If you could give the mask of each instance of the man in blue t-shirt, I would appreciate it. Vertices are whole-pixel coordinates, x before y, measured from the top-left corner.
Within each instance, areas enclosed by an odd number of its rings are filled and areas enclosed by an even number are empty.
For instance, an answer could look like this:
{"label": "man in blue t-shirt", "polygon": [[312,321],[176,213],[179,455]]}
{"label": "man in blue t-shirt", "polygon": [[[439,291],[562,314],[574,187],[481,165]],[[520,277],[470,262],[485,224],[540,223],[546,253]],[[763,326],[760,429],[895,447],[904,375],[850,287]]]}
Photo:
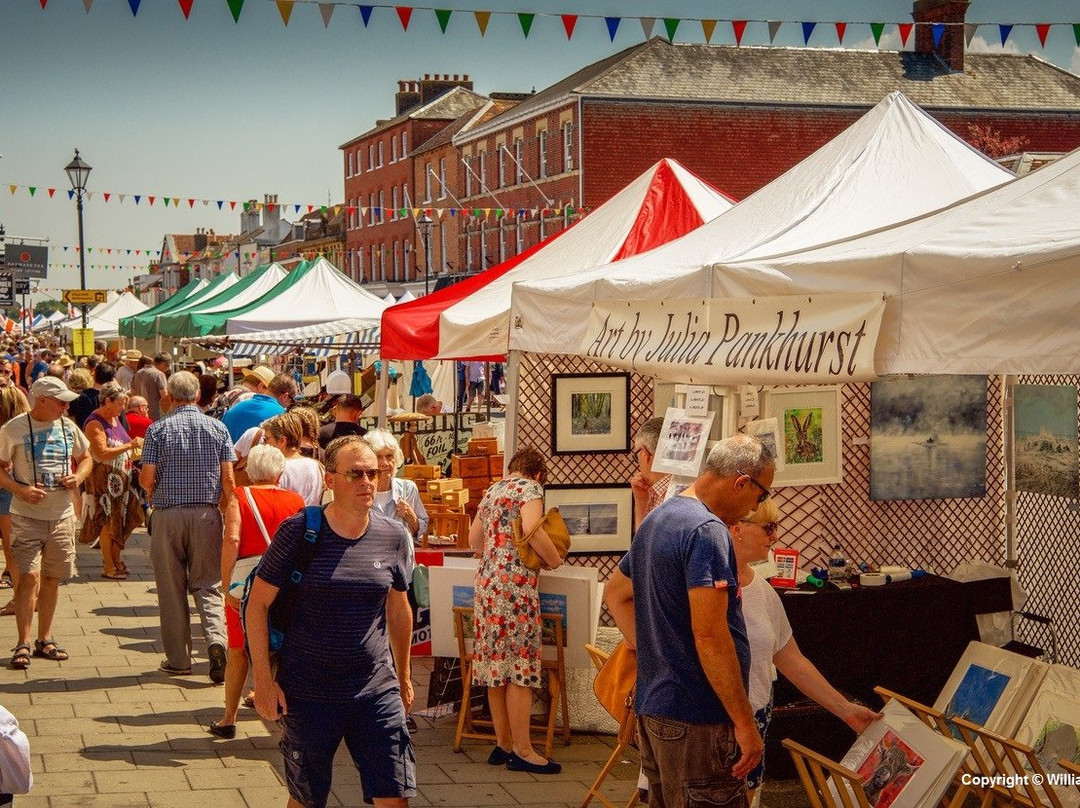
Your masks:
{"label": "man in blue t-shirt", "polygon": [[291,375],[279,373],[270,379],[265,393],[260,392],[235,404],[226,411],[221,419],[227,428],[234,443],[250,428],[261,425],[263,421],[282,413],[292,404],[298,394],[298,386]]}
{"label": "man in blue t-shirt", "polygon": [[744,778],[760,760],[764,748],[747,695],[750,649],[742,613],[737,568],[727,524],[739,521],[769,496],[774,472],[773,453],[754,438],[740,434],[718,443],[709,454],[704,471],[688,489],[654,509],[639,526],[632,546],[605,587],[605,601],[628,643],[636,647],[638,672],[634,708],[639,717],[639,740],[643,770],[649,782],[649,804],[655,808],[681,808],[692,803],[738,806],[746,804]]}
{"label": "man in blue t-shirt", "polygon": [[343,739],[359,772],[364,795],[379,808],[404,808],[415,793],[415,758],[405,719],[413,698],[410,674],[412,614],[406,593],[413,569],[412,540],[402,524],[373,510],[378,464],[374,451],[359,435],[332,440],[326,452],[326,484],[335,496],[324,512],[312,559],[300,582],[275,681],[269,662],[267,612],[279,590],[289,582],[305,531],[304,512],[284,521],[263,557],[248,602],[245,619],[255,681],[255,705],[262,718],[280,721],[286,780],[291,799],[288,805],[323,808],[330,791],[335,753]]}

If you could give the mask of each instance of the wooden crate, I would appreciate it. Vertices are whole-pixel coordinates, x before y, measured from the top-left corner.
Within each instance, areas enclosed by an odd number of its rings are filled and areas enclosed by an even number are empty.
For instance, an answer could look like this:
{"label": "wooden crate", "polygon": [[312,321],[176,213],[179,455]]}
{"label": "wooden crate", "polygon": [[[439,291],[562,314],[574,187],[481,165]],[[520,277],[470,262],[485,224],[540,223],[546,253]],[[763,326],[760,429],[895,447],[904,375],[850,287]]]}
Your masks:
{"label": "wooden crate", "polygon": [[426,465],[408,464],[403,467],[402,474],[405,479],[420,480],[426,480],[441,478],[441,468],[437,465]]}
{"label": "wooden crate", "polygon": [[467,489],[448,491],[441,499],[449,508],[460,508],[470,501],[470,491]]}
{"label": "wooden crate", "polygon": [[494,479],[499,479],[503,477],[504,473],[504,454],[498,453],[489,456],[489,474]]}
{"label": "wooden crate", "polygon": [[489,456],[474,456],[453,454],[451,458],[452,477],[469,478],[475,478],[480,477],[489,478]]}
{"label": "wooden crate", "polygon": [[471,438],[468,444],[468,455],[493,455],[498,453],[498,442],[496,438]]}
{"label": "wooden crate", "polygon": [[433,480],[427,482],[427,496],[434,498],[440,498],[450,491],[460,490],[464,487],[462,479],[458,477],[450,477]]}

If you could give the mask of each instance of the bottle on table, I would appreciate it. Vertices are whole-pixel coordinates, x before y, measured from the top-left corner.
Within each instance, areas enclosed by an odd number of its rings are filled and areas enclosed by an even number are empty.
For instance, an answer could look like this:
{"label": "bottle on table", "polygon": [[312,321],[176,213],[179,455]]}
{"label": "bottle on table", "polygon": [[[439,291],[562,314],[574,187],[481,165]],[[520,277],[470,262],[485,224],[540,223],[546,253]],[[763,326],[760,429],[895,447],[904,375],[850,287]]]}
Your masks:
{"label": "bottle on table", "polygon": [[828,567],[829,579],[836,581],[846,580],[848,576],[847,569],[848,564],[847,559],[839,543],[835,543],[829,556]]}

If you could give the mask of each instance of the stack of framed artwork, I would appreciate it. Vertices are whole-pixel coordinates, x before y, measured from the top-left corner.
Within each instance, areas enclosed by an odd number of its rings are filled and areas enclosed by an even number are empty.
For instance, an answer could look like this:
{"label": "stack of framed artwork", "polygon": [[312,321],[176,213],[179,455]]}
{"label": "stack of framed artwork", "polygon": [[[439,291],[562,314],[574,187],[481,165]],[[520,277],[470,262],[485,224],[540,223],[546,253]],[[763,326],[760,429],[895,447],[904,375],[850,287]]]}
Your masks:
{"label": "stack of framed artwork", "polygon": [[[1018,741],[1032,747],[1048,778],[1069,774],[1060,765],[1060,761],[1065,760],[1075,765],[1080,765],[1080,670],[1057,664],[1049,666],[1039,686],[1030,707],[1019,723],[1015,736]],[[1067,776],[1065,782],[1051,783],[1064,808],[1080,807],[1080,790],[1067,782]]]}

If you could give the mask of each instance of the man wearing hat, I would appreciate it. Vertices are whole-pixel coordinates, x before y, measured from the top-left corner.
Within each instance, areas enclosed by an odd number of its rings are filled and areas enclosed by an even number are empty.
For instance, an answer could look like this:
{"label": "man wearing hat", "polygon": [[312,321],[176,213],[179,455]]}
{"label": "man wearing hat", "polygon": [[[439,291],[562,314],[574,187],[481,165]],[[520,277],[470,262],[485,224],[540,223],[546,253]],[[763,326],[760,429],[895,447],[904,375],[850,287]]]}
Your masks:
{"label": "man wearing hat", "polygon": [[335,398],[332,408],[334,421],[321,427],[319,433],[319,445],[325,450],[333,439],[347,435],[365,435],[367,430],[357,423],[364,407],[361,397],[354,394],[351,381],[348,374],[340,369],[328,374],[326,382],[326,394]]}
{"label": "man wearing hat", "polygon": [[[12,553],[21,576],[15,597],[18,638],[11,663],[14,668],[24,669],[29,666],[32,656],[58,661],[66,660],[69,656],[52,637],[52,622],[57,602],[59,582],[75,575],[75,516],[71,495],[89,475],[92,463],[87,438],[65,414],[71,401],[77,397],[61,380],[45,375],[31,386],[32,408],[29,413],[12,418],[0,430],[0,486],[12,493]],[[31,652],[31,629],[35,608],[38,612],[38,633]],[[10,474],[4,467],[11,463]]]}
{"label": "man wearing hat", "polygon": [[128,349],[120,354],[118,358],[119,365],[114,380],[118,383],[126,390],[130,390],[131,384],[136,371],[138,362],[142,357],[141,351],[134,349]]}
{"label": "man wearing hat", "polygon": [[[228,429],[233,442],[238,441],[245,431],[252,427],[260,425],[266,419],[285,412],[287,406],[291,405],[298,394],[298,387],[294,379],[289,374],[278,374],[265,381],[267,391],[254,394],[250,398],[240,401],[231,407],[222,417],[222,421]],[[270,369],[259,367],[252,372]],[[263,376],[258,377],[263,380]]]}

